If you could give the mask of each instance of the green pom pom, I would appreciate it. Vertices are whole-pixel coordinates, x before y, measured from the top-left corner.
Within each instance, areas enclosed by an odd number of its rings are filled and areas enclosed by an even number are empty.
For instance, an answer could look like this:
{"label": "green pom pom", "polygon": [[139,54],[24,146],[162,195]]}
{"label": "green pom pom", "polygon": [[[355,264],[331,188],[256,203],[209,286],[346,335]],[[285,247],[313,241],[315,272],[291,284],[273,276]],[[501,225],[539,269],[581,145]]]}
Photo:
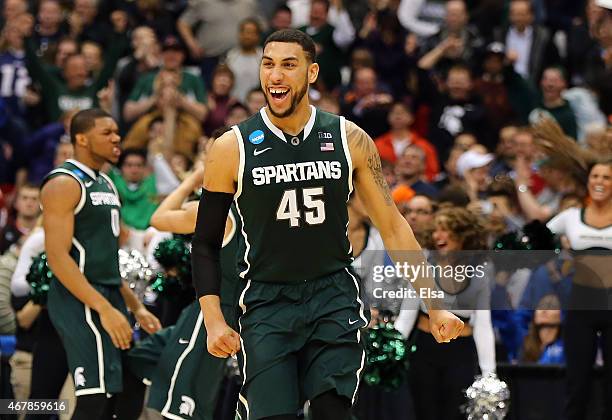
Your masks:
{"label": "green pom pom", "polygon": [[410,346],[391,322],[385,322],[377,325],[369,329],[365,337],[366,351],[366,364],[364,374],[364,380],[368,385],[381,387],[387,391],[397,390],[406,379],[408,366],[408,355],[416,350],[415,346]]}
{"label": "green pom pom", "polygon": [[159,243],[154,252],[154,256],[156,259],[166,272],[171,271],[176,272],[176,278],[182,283],[191,284],[191,251],[186,240],[179,238],[171,238],[163,241]]}
{"label": "green pom pom", "polygon": [[45,253],[42,253],[33,259],[33,260],[26,278],[31,287],[30,296],[33,302],[37,304],[44,305],[46,304],[49,287],[51,281],[54,276],[50,269],[47,261],[47,257]]}
{"label": "green pom pom", "polygon": [[158,273],[151,281],[150,287],[153,291],[159,294],[172,294],[176,291],[180,289],[180,284],[177,278],[172,276],[169,276],[163,273]]}

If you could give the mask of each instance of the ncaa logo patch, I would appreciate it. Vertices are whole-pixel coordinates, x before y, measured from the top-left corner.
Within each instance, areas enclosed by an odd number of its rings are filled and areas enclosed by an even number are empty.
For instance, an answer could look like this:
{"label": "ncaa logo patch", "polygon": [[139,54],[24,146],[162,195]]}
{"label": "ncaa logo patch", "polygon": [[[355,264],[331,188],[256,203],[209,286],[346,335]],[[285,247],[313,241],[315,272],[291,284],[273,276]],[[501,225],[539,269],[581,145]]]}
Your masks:
{"label": "ncaa logo patch", "polygon": [[257,130],[252,132],[249,136],[249,140],[252,144],[257,145],[261,144],[264,140],[264,134],[262,130]]}

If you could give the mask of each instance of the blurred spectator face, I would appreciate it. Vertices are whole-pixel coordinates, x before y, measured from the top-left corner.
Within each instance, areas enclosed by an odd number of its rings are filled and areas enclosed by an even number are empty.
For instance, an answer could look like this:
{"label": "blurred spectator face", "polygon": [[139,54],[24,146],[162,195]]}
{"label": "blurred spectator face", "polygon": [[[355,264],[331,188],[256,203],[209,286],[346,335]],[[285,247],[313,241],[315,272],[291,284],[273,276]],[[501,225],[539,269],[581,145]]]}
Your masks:
{"label": "blurred spectator face", "polygon": [[228,96],[233,87],[234,83],[233,77],[229,73],[225,72],[218,72],[214,77],[212,81],[212,90],[215,95],[220,97],[224,96]]}
{"label": "blurred spectator face", "polygon": [[388,122],[392,130],[408,129],[412,124],[414,120],[412,113],[408,110],[406,105],[400,103],[396,103],[391,109],[388,116]]}
{"label": "blurred spectator face", "polygon": [[61,8],[60,4],[54,0],[44,0],[40,5],[38,15],[38,20],[41,26],[49,28],[58,28],[61,23],[63,19]]}
{"label": "blurred spectator face", "polygon": [[65,64],[68,57],[77,54],[78,50],[78,46],[77,46],[76,42],[70,39],[63,39],[58,45],[57,52],[55,58],[55,65],[60,68],[63,68]]}
{"label": "blurred spectator face", "polygon": [[39,198],[40,192],[38,188],[34,188],[27,186],[29,187],[23,187],[19,189],[14,206],[17,212],[19,217],[22,217],[30,219],[38,217],[40,210],[40,203]]}
{"label": "blurred spectator face", "polygon": [[55,167],[59,166],[64,163],[68,159],[73,158],[74,154],[74,148],[72,143],[66,142],[60,142],[57,146],[55,153],[54,162]]}
{"label": "blurred spectator face", "polygon": [[407,203],[405,211],[405,217],[414,231],[419,231],[433,221],[433,206],[431,201],[428,197],[421,195],[416,195]]}
{"label": "blurred spectator face", "polygon": [[355,75],[354,86],[355,84],[355,92],[358,97],[363,97],[372,94],[376,92],[377,81],[377,77],[375,71],[371,68],[362,68],[357,71]]}
{"label": "blurred spectator face", "polygon": [[477,140],[473,134],[467,133],[462,133],[457,136],[454,141],[454,147],[466,151],[468,150],[477,144]]}
{"label": "blurred spectator face", "polygon": [[451,69],[447,77],[447,85],[449,97],[454,100],[467,100],[470,96],[470,92],[472,88],[472,81],[470,73],[465,69]]}
{"label": "blurred spectator face", "polygon": [[447,228],[447,224],[445,218],[437,217],[434,222],[435,226],[432,236],[434,247],[439,251],[449,252],[450,251],[457,251],[461,250],[462,246],[460,239],[449,229]]}
{"label": "blurred spectator face", "polygon": [[75,13],[79,15],[85,24],[89,24],[93,22],[97,14],[97,6],[95,0],[75,0],[74,5],[74,9]]}
{"label": "blurred spectator face", "polygon": [[559,329],[561,325],[561,311],[553,309],[537,309],[534,314],[534,324],[538,332],[538,335],[543,346],[546,346],[556,341],[559,335]]}
{"label": "blurred spectator face", "polygon": [[327,95],[323,95],[319,101],[317,105],[321,110],[335,114],[340,114],[340,107],[338,101],[334,97]]}
{"label": "blurred spectator face", "polygon": [[163,50],[162,56],[163,64],[164,69],[169,70],[180,70],[183,64],[185,57],[185,55],[182,49],[174,48],[168,48]]}
{"label": "blurred spectator face", "polygon": [[395,166],[391,163],[385,160],[381,161],[382,166],[382,170],[383,176],[389,187],[392,188],[395,186],[397,181],[395,173]]}
{"label": "blurred spectator face", "polygon": [[513,126],[509,126],[501,128],[499,136],[499,140],[496,152],[498,156],[509,157],[514,157],[516,148],[514,138],[517,133],[517,128]]}
{"label": "blurred spectator face", "polygon": [[275,30],[287,29],[291,27],[292,17],[292,13],[287,10],[278,10],[274,15],[271,21],[271,27]]}
{"label": "blurred spectator face", "polygon": [[541,87],[544,98],[548,100],[560,99],[562,92],[567,88],[566,84],[565,79],[560,70],[554,68],[550,68],[544,71],[541,81]]}
{"label": "blurred spectator face", "polygon": [[457,160],[465,151],[459,148],[453,147],[446,162],[445,161],[444,166],[445,170],[449,176],[454,176],[454,177],[458,176],[457,171]]}
{"label": "blurred spectator face", "polygon": [[155,33],[152,28],[144,26],[140,26],[135,29],[132,33],[132,49],[137,50],[146,47],[150,47],[157,42]]}
{"label": "blurred spectator face", "polygon": [[408,146],[396,164],[396,173],[398,177],[411,178],[422,174],[425,167],[424,158],[425,160],[424,152],[418,146]]}
{"label": "blurred spectator face", "polygon": [[521,32],[528,27],[532,25],[534,19],[529,1],[525,0],[515,0],[510,3],[509,18],[510,22],[517,30]]}
{"label": "blurred spectator face", "polygon": [[7,22],[2,33],[8,47],[13,48],[11,49],[19,50],[23,49],[23,37],[19,28],[15,23]]}
{"label": "blurred spectator face", "polygon": [[260,34],[259,27],[255,23],[251,22],[245,22],[241,27],[239,33],[239,43],[242,48],[246,50],[254,49],[259,43],[260,39]]}
{"label": "blurred spectator face", "polygon": [[608,128],[607,130],[603,128],[597,128],[595,129],[587,129],[586,134],[586,144],[588,149],[594,153],[599,156],[607,156],[612,155],[612,128]]}
{"label": "blurred spectator face", "polygon": [[249,117],[248,110],[241,106],[236,107],[232,107],[228,114],[225,121],[225,125],[230,126],[236,125],[244,121]]}
{"label": "blurred spectator face", "polygon": [[601,7],[595,4],[595,0],[589,0],[586,5],[585,12],[586,18],[589,25],[593,25],[601,20],[605,14],[605,10]]}
{"label": "blurred spectator face", "polygon": [[125,158],[121,167],[121,173],[126,182],[131,183],[139,183],[144,179],[145,175],[146,164],[145,160],[141,155],[131,154]]}
{"label": "blurred spectator face", "polygon": [[150,140],[153,140],[164,136],[164,124],[163,120],[158,120],[151,123],[148,130],[148,136]]}
{"label": "blurred spectator face", "polygon": [[157,12],[160,8],[160,0],[137,0],[136,3],[138,9],[146,13],[147,12]]}
{"label": "blurred spectator face", "polygon": [[374,64],[374,59],[371,52],[365,48],[356,48],[353,52],[351,58],[351,68],[354,74],[360,69],[365,68],[373,68]]}
{"label": "blurred spectator face", "polygon": [[609,202],[612,198],[612,164],[596,164],[591,170],[588,181],[588,189],[589,195],[593,202],[604,203]]}
{"label": "blurred spectator face", "polygon": [[446,7],[446,23],[447,29],[451,32],[455,32],[462,31],[466,25],[469,18],[464,1],[460,0],[452,0],[447,2]]}
{"label": "blurred spectator face", "polygon": [[249,113],[252,115],[258,112],[262,108],[266,106],[265,96],[262,91],[258,90],[257,91],[253,91],[249,93],[246,99],[247,103],[247,108],[249,109]]}
{"label": "blurred spectator face", "polygon": [[66,59],[64,70],[64,76],[66,80],[67,84],[70,89],[76,89],[81,87],[85,85],[88,75],[88,71],[86,65],[86,61],[83,55],[77,55],[79,54],[71,56]]}
{"label": "blurred spectator face", "polygon": [[478,186],[479,191],[485,191],[489,185],[490,181],[489,173],[490,165],[488,165],[478,168],[470,169],[469,171],[470,175],[476,182]]}
{"label": "blurred spectator face", "polygon": [[310,16],[310,24],[312,27],[319,28],[323,26],[327,23],[328,11],[325,2],[314,0],[311,5]]}
{"label": "blurred spectator face", "polygon": [[517,157],[521,157],[530,160],[532,159],[535,153],[535,148],[533,136],[532,134],[526,131],[519,131],[514,137],[514,143],[516,155]]}
{"label": "blurred spectator face", "polygon": [[484,72],[490,75],[496,75],[501,74],[504,68],[504,56],[500,54],[488,54],[485,58],[483,64],[483,68]]}
{"label": "blurred spectator face", "polygon": [[10,22],[14,20],[18,16],[26,12],[27,10],[27,3],[23,0],[5,0],[3,10],[3,15],[6,22]]}
{"label": "blurred spectator face", "polygon": [[101,48],[98,44],[91,42],[84,42],[81,48],[81,53],[85,60],[87,70],[91,72],[95,73],[101,70],[103,65],[102,56],[102,52]]}

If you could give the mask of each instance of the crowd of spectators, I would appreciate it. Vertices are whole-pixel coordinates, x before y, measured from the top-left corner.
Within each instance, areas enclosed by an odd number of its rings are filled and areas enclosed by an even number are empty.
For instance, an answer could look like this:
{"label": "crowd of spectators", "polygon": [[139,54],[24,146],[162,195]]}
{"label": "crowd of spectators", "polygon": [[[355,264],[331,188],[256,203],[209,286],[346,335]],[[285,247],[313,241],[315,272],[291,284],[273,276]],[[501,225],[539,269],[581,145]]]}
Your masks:
{"label": "crowd of spectators", "polygon": [[[150,218],[159,202],[204,161],[210,137],[217,128],[239,123],[266,105],[259,84],[259,66],[264,38],[274,31],[295,26],[315,40],[320,73],[310,92],[312,102],[322,110],[342,114],[362,127],[375,141],[393,198],[425,248],[439,248],[441,240],[434,235],[436,214],[449,206],[462,207],[479,218],[489,250],[498,236],[519,230],[530,220],[548,221],[562,210],[586,204],[587,186],[542,150],[530,125],[551,117],[577,146],[599,157],[612,156],[612,22],[609,11],[592,0],[260,0],[74,0],[2,0],[0,24],[0,255],[0,300],[23,241],[37,225],[39,184],[48,171],[73,155],[68,135],[71,116],[78,110],[99,106],[112,114],[120,124],[124,151],[117,168],[107,168],[121,196],[123,224],[129,228],[129,246],[145,248]],[[566,283],[571,282],[572,261],[561,258],[538,267],[498,277],[491,293],[492,308],[517,310],[491,312],[499,362],[563,363],[560,308],[567,299]],[[16,323],[0,318],[0,334],[13,334],[30,325],[22,321],[25,301],[16,306]],[[24,341],[20,350],[31,351],[32,343]]]}

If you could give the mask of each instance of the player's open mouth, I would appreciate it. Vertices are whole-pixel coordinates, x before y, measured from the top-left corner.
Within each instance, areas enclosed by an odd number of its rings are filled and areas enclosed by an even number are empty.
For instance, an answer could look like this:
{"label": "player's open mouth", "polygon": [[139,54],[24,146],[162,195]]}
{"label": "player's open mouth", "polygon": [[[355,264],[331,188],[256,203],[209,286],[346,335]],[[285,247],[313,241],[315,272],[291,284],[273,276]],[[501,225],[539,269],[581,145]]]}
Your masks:
{"label": "player's open mouth", "polygon": [[113,151],[112,151],[115,156],[120,156],[121,152],[121,149],[119,147],[115,146],[114,148],[113,146]]}
{"label": "player's open mouth", "polygon": [[275,102],[280,102],[284,100],[288,95],[289,93],[289,89],[287,88],[269,88],[268,90],[274,101]]}
{"label": "player's open mouth", "polygon": [[445,241],[439,241],[437,242],[436,243],[436,247],[438,250],[442,250],[446,248],[447,244],[447,242]]}

